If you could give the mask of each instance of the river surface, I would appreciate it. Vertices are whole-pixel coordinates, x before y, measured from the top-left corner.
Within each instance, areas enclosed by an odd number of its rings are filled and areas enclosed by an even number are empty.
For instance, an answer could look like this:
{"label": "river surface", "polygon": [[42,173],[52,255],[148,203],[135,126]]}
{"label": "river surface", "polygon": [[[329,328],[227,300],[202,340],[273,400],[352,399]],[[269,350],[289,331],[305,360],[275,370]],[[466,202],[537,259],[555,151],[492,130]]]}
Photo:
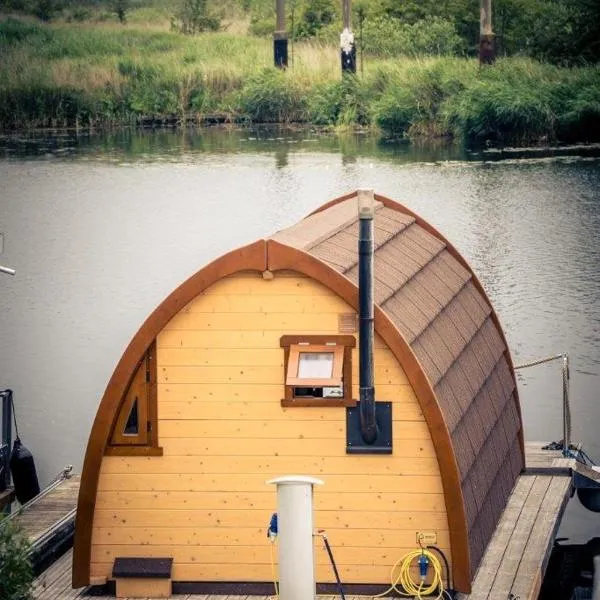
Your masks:
{"label": "river surface", "polygon": [[[420,147],[379,142],[366,136],[317,135],[306,131],[276,132],[264,130],[213,129],[194,133],[153,132],[100,135],[10,136],[0,140],[0,264],[17,269],[15,278],[0,274],[0,389],[13,388],[21,437],[34,454],[42,483],[47,483],[64,465],[71,464],[79,471],[94,415],[108,379],[129,340],[156,305],[182,281],[215,257],[292,224],[330,198],[361,187],[371,187],[416,211],[448,237],[475,269],[497,310],[516,363],[568,351],[571,361],[571,396],[574,441],[580,441],[593,459],[600,460],[600,167],[598,158],[579,156],[494,160],[454,147]],[[562,395],[560,362],[518,372],[527,440],[558,440],[562,438]],[[573,499],[560,533],[579,543],[600,534],[600,516],[587,512]]]}

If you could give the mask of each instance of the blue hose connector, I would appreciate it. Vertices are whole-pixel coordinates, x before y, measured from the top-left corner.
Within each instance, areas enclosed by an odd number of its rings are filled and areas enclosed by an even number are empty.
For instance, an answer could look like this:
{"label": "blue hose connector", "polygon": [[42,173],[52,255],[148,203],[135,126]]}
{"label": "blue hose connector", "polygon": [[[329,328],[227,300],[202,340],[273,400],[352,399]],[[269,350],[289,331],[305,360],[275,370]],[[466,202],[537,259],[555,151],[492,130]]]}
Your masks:
{"label": "blue hose connector", "polygon": [[267,537],[272,538],[276,537],[278,534],[278,518],[277,513],[273,513],[271,517],[267,532]]}
{"label": "blue hose connector", "polygon": [[418,559],[419,572],[422,581],[424,581],[427,576],[429,564],[429,560],[427,556],[423,552]]}

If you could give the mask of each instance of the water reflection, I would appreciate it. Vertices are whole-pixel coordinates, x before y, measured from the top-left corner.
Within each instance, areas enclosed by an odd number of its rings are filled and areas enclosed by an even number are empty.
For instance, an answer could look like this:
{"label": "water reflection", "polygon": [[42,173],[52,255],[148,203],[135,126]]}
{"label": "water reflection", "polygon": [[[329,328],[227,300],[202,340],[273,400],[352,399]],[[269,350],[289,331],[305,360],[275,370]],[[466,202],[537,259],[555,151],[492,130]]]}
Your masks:
{"label": "water reflection", "polygon": [[243,128],[231,125],[203,129],[144,131],[132,129],[123,129],[92,134],[88,132],[34,132],[0,136],[0,154],[7,158],[25,158],[45,156],[83,156],[105,160],[131,160],[153,162],[185,159],[189,155],[205,153],[226,154],[245,152],[272,152],[281,166],[285,166],[282,156],[289,152],[328,152],[340,155],[344,164],[365,156],[404,160],[408,162],[427,162],[466,159],[467,155],[460,145],[441,141],[437,144],[413,145],[406,143],[391,143],[369,135],[353,132],[337,133],[305,128],[276,128],[267,126],[250,128]]}
{"label": "water reflection", "polygon": [[[422,146],[389,143],[361,134],[338,135],[307,130],[241,129],[233,126],[199,131],[107,132],[98,135],[66,133],[4,136],[0,145],[0,230],[8,235],[3,261],[16,267],[19,277],[2,279],[0,298],[0,388],[13,387],[23,430],[46,481],[67,463],[79,465],[100,394],[127,342],[154,307],[185,278],[221,253],[290,225],[327,200],[357,187],[370,186],[421,214],[453,242],[478,273],[495,306],[517,362],[566,351],[572,358],[573,438],[583,442],[591,456],[600,460],[598,381],[600,374],[600,249],[597,232],[600,227],[600,161],[569,158],[483,162],[456,145]],[[557,439],[561,438],[561,368],[548,365],[519,374],[519,386],[528,439]],[[583,543],[591,531],[600,536],[598,521],[573,501],[569,508],[569,537]]]}

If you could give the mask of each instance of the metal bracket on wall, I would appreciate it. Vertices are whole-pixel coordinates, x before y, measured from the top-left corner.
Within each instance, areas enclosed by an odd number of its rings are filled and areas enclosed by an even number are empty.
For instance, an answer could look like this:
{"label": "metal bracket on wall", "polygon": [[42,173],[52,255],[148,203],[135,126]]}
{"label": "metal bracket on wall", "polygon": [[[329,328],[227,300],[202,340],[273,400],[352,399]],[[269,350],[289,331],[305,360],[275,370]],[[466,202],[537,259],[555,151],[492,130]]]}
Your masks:
{"label": "metal bracket on wall", "polygon": [[393,450],[392,435],[392,402],[375,402],[376,410],[376,418],[378,434],[373,444],[366,444],[363,439],[361,434],[360,419],[360,402],[354,407],[348,407],[346,410],[346,424],[347,436],[346,453],[351,454],[391,454]]}

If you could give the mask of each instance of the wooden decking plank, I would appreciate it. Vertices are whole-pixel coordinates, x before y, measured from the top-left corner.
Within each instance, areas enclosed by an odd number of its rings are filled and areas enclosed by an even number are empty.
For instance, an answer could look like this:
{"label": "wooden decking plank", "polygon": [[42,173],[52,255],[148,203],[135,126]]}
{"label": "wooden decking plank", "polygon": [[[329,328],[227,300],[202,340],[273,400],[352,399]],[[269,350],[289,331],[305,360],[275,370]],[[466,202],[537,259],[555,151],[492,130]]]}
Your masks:
{"label": "wooden decking plank", "polygon": [[512,588],[520,561],[530,535],[531,531],[552,478],[548,476],[537,476],[518,519],[503,557],[499,565],[497,574],[492,585],[489,595],[490,599],[501,598],[507,598]]}
{"label": "wooden decking plank", "polygon": [[51,598],[56,596],[58,591],[59,594],[64,591],[68,584],[70,586],[71,578],[71,573],[70,569],[67,569],[62,572],[49,584],[45,586],[41,586],[34,589],[33,594],[34,598]]}
{"label": "wooden decking plank", "polygon": [[2,509],[6,506],[11,503],[15,500],[15,491],[12,487],[0,492],[0,509]]}
{"label": "wooden decking plank", "polygon": [[37,577],[34,581],[34,586],[33,590],[35,594],[38,590],[42,590],[47,588],[55,582],[60,576],[66,572],[70,574],[71,573],[72,559],[72,550],[69,550],[46,570]]}
{"label": "wooden decking plank", "polygon": [[482,600],[487,599],[499,566],[510,540],[516,524],[535,480],[535,476],[521,476],[517,481],[496,529],[474,580],[471,594],[460,596],[472,600]]}
{"label": "wooden decking plank", "polygon": [[524,600],[528,598],[537,598],[554,537],[560,521],[557,517],[563,512],[569,497],[570,479],[563,477],[553,477],[539,512],[520,563],[512,590],[513,595],[518,596]]}

